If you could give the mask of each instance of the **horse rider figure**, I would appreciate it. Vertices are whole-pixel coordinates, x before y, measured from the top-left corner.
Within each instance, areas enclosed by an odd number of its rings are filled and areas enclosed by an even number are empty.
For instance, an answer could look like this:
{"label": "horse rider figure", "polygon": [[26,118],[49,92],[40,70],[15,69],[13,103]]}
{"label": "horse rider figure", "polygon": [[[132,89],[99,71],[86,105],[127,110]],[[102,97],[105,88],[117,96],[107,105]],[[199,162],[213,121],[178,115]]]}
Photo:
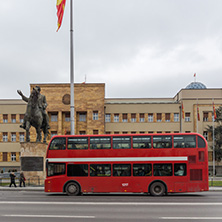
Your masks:
{"label": "horse rider figure", "polygon": [[[38,97],[37,101],[39,109],[41,110],[43,117],[43,121],[45,124],[46,125],[46,129],[50,129],[49,123],[49,119],[48,115],[46,111],[47,104],[46,99],[46,97],[40,93],[41,89],[39,86],[36,86],[32,89],[37,93]],[[30,103],[29,105],[30,97],[28,98],[22,94],[21,90],[17,90],[18,94],[21,96],[24,101],[28,103],[26,112],[24,117],[24,121],[22,125],[20,125],[21,128],[26,129],[26,126],[27,118],[31,116],[31,113],[29,107],[31,105]]]}

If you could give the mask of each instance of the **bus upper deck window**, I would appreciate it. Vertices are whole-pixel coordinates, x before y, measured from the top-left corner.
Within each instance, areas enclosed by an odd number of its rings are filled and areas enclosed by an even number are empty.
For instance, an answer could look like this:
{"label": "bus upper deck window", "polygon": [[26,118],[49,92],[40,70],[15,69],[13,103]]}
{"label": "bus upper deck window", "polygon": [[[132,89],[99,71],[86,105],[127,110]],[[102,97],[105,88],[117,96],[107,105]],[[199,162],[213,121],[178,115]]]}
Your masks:
{"label": "bus upper deck window", "polygon": [[111,147],[111,137],[91,137],[90,140],[90,149],[110,149]]}
{"label": "bus upper deck window", "polygon": [[113,148],[116,149],[130,149],[131,147],[131,138],[129,137],[113,137]]}
{"label": "bus upper deck window", "polygon": [[49,150],[64,150],[66,147],[66,138],[61,137],[57,137],[53,139],[50,144]]}
{"label": "bus upper deck window", "polygon": [[139,149],[144,148],[151,148],[151,137],[149,136],[133,136],[133,148]]}
{"label": "bus upper deck window", "polygon": [[205,143],[204,139],[199,136],[198,137],[198,148],[205,148],[206,147],[206,143]]}
{"label": "bus upper deck window", "polygon": [[68,138],[68,149],[88,149],[88,138],[86,137],[72,137]]}
{"label": "bus upper deck window", "polygon": [[196,136],[194,135],[182,135],[178,136],[174,136],[174,147],[177,148],[195,148],[196,146]]}
{"label": "bus upper deck window", "polygon": [[172,137],[170,136],[153,136],[153,148],[172,148]]}

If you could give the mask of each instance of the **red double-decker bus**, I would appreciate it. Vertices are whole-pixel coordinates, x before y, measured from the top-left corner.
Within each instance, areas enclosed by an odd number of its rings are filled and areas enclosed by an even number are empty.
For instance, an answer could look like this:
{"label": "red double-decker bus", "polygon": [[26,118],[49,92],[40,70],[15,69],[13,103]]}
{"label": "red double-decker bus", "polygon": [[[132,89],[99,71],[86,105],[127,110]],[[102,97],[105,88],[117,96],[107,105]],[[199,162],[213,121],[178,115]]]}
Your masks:
{"label": "red double-decker bus", "polygon": [[206,191],[209,189],[208,182],[208,150],[207,143],[203,136],[195,133],[173,134],[148,134],[82,135],[66,135],[54,136],[49,143],[46,158],[46,169],[45,192],[63,192],[69,195],[77,195],[81,193],[118,192],[149,193],[155,196],[161,196],[169,193]]}

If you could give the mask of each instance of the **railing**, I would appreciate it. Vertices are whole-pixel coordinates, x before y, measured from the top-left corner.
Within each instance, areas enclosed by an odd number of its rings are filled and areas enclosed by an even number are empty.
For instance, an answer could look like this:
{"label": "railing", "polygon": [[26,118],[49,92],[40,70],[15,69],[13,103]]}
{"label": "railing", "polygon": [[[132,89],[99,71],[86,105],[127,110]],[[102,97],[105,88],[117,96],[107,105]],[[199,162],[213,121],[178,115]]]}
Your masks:
{"label": "railing", "polygon": [[[26,178],[25,185],[28,186],[44,186],[44,179],[42,179],[38,176],[33,176],[35,177]],[[11,181],[10,178],[0,178],[0,186],[9,186]],[[19,178],[15,178],[15,182],[18,187],[20,184]],[[23,184],[22,185],[23,187]]]}

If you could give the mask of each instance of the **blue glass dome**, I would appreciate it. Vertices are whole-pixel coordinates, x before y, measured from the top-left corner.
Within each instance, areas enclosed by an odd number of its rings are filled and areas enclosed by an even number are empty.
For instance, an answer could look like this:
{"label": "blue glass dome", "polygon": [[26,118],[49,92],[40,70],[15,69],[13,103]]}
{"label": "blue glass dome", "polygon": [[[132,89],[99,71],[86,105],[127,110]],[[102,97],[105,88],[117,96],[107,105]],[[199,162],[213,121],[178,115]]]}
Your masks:
{"label": "blue glass dome", "polygon": [[203,83],[199,82],[192,82],[185,88],[188,89],[206,89],[207,88]]}

